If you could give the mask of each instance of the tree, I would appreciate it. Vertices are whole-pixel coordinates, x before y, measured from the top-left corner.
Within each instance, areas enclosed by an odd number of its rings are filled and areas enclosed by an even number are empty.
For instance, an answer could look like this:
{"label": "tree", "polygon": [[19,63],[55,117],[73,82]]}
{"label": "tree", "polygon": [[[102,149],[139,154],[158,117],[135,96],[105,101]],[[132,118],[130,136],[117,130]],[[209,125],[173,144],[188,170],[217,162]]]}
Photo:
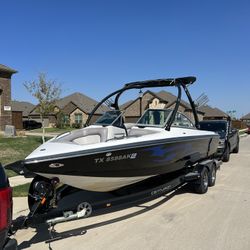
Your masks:
{"label": "tree", "polygon": [[56,101],[59,99],[61,92],[61,86],[54,80],[48,80],[46,74],[44,73],[39,73],[38,75],[38,79],[33,81],[29,81],[24,83],[25,88],[31,93],[31,95],[37,99],[38,103],[36,110],[40,115],[40,116],[42,123],[43,136],[42,137],[44,143],[45,141],[45,132],[44,121],[44,117],[48,115],[52,112],[54,111]]}
{"label": "tree", "polygon": [[236,120],[236,114],[237,114],[236,110],[230,110],[226,112],[231,118],[232,120]]}

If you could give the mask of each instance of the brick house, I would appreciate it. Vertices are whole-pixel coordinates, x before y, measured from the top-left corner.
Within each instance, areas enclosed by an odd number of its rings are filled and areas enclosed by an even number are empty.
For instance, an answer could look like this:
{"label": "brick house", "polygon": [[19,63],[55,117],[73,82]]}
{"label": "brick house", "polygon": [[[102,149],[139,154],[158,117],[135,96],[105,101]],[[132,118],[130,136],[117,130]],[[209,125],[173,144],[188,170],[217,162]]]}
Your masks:
{"label": "brick house", "polygon": [[228,114],[218,108],[214,108],[208,105],[205,105],[199,108],[199,111],[200,109],[203,113],[204,111],[204,115],[203,119],[206,120],[226,120],[229,116]]}
{"label": "brick house", "polygon": [[12,125],[15,126],[16,129],[22,129],[23,127],[23,121],[28,119],[29,114],[33,109],[35,105],[32,104],[28,102],[21,101],[17,101],[13,100],[11,105],[12,109]]}
{"label": "brick house", "polygon": [[[144,92],[142,96],[137,98],[133,101],[129,101],[121,105],[121,109],[125,111],[126,122],[132,122],[130,123],[136,122],[146,109],[151,108],[159,108],[170,109],[174,108],[177,97],[171,93],[166,91],[154,92],[148,90],[148,91]],[[183,100],[181,100],[180,105],[178,110],[182,113],[186,115],[189,119],[193,120],[193,115],[191,107],[189,103]],[[204,114],[202,111],[198,111],[198,116],[201,120]]]}
{"label": "brick house", "polygon": [[0,64],[0,130],[4,130],[6,125],[12,125],[12,120],[11,101],[11,78],[14,73],[17,73],[17,71],[8,67],[4,65]]}
{"label": "brick house", "polygon": [[[46,127],[50,127],[54,126],[58,123],[59,119],[63,119],[63,123],[71,126],[76,125],[82,126],[86,121],[89,115],[98,102],[91,98],[81,93],[77,92],[62,98],[57,101],[55,105],[54,112],[45,117],[44,122]],[[29,115],[29,118],[41,122],[40,116],[36,109],[37,106],[35,106]],[[103,106],[98,109],[94,117],[92,122],[102,115],[107,109]]]}
{"label": "brick house", "polygon": [[246,123],[248,127],[249,125],[250,127],[250,113],[249,113],[245,115],[240,119],[240,120]]}
{"label": "brick house", "polygon": [[[121,105],[121,109],[125,111],[126,122],[132,122],[130,123],[136,122],[146,109],[151,108],[157,108],[172,109],[174,108],[177,97],[171,93],[166,91],[155,92],[149,91],[145,91],[142,96],[137,98],[133,101],[131,100]],[[228,114],[217,108],[213,108],[207,105],[197,108],[197,112],[199,120],[210,119],[227,119]],[[181,100],[180,105],[178,111],[182,113],[187,116],[190,120],[194,120],[193,114],[191,106],[187,101]]]}

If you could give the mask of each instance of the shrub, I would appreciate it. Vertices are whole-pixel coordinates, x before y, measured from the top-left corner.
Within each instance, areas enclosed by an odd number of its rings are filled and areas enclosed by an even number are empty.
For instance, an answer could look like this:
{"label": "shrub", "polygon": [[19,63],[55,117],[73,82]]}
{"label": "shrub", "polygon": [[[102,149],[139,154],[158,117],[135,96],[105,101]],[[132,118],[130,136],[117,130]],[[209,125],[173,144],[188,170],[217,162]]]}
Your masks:
{"label": "shrub", "polygon": [[73,123],[72,126],[74,128],[81,128],[82,126],[82,124],[78,123]]}

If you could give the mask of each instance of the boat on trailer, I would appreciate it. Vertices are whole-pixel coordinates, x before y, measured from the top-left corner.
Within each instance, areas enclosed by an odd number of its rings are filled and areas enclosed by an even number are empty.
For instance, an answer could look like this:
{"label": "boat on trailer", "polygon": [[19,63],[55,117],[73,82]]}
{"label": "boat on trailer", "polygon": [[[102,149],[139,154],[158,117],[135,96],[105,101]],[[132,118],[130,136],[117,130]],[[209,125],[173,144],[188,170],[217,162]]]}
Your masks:
{"label": "boat on trailer", "polygon": [[[128,83],[122,88],[105,97],[93,110],[88,119],[84,128],[62,134],[44,143],[29,155],[24,161],[22,166],[25,171],[31,172],[39,176],[80,189],[103,192],[113,191],[155,176],[170,174],[189,167],[205,159],[213,157],[216,152],[219,140],[218,134],[210,131],[199,130],[199,123],[195,105],[188,90],[188,85],[193,84],[196,80],[195,76],[182,78],[160,79]],[[123,92],[134,89],[155,88],[158,87],[175,87],[179,90],[174,109],[147,109],[136,123],[128,127],[125,122],[124,112],[120,110],[119,100]],[[183,89],[186,94],[194,115],[194,122],[178,111]],[[114,101],[109,105],[110,109],[92,124],[90,123],[96,111],[107,103],[112,97]]]}

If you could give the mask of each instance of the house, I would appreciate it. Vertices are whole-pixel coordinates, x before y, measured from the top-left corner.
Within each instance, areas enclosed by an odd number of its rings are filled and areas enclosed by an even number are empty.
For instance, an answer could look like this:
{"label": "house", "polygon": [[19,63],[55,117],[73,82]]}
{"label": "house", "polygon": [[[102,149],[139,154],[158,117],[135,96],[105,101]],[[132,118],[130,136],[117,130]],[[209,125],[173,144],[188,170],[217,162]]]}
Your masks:
{"label": "house", "polygon": [[22,116],[23,120],[27,120],[30,113],[33,109],[34,109],[35,105],[29,102],[22,101],[18,101],[14,100],[11,102],[12,108],[12,112],[22,112]]}
{"label": "house", "polygon": [[16,129],[22,129],[23,127],[23,120],[27,120],[30,112],[32,111],[35,106],[35,105],[32,104],[28,102],[17,101],[13,101],[11,102],[12,112],[12,125],[14,125]]}
{"label": "house", "polygon": [[204,105],[204,106],[199,107],[199,110],[203,112],[204,112],[203,120],[224,120],[228,118],[229,116],[228,114],[221,110],[217,108],[212,108],[212,107],[208,105]]}
{"label": "house", "polygon": [[[46,117],[45,116],[44,123],[46,127],[54,126],[59,123],[61,123],[72,126],[82,126],[86,121],[91,112],[98,102],[91,98],[81,93],[77,92],[60,99],[55,103],[55,107],[53,112]],[[33,119],[41,122],[40,114],[37,111],[37,106],[35,106],[30,113],[29,116],[30,119]],[[107,109],[103,106],[98,109],[93,118],[92,122],[102,115]]]}
{"label": "house", "polygon": [[[137,98],[133,101],[131,100],[121,105],[121,109],[125,111],[126,122],[130,122],[132,123],[138,120],[145,110],[149,108],[170,108],[170,109],[174,108],[177,97],[171,93],[166,91],[154,92],[148,90],[148,91],[144,92],[141,96]],[[192,109],[190,104],[183,100],[181,100],[179,108],[179,111],[186,115],[189,119],[194,120],[193,116]],[[198,110],[198,116],[200,120],[203,116],[205,112]]]}
{"label": "house", "polygon": [[247,114],[240,119],[240,120],[244,122],[249,126],[250,126],[250,113]]}
{"label": "house", "polygon": [[[134,100],[130,100],[122,105],[121,104],[121,109],[125,111],[126,122],[132,122],[130,123],[136,122],[146,109],[151,108],[167,108],[172,109],[174,108],[177,97],[171,93],[163,90],[163,91],[158,92],[146,91],[140,96]],[[217,108],[213,108],[207,105],[197,108],[198,120],[215,119],[228,119],[228,114]],[[193,114],[191,106],[187,101],[181,100],[180,105],[178,110],[189,118],[189,119],[194,120]]]}
{"label": "house", "polygon": [[4,65],[0,64],[0,130],[4,130],[6,125],[11,125],[12,123],[11,100],[11,78],[13,74],[17,73],[17,71],[8,67]]}

